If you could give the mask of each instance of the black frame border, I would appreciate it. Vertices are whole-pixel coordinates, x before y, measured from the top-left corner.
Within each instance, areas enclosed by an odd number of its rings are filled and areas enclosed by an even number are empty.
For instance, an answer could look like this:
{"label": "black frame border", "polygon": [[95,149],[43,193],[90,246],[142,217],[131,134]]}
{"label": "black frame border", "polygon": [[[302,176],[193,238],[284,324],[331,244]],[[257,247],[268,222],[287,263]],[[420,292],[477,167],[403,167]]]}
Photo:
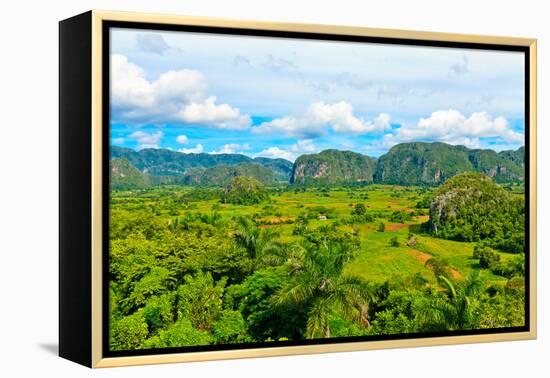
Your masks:
{"label": "black frame border", "polygon": [[[102,20],[102,27],[102,142],[102,191],[103,195],[102,212],[102,228],[103,232],[102,249],[102,357],[121,357],[230,350],[268,348],[365,342],[371,341],[402,340],[460,336],[527,332],[531,330],[530,318],[531,290],[530,233],[531,175],[530,133],[531,123],[531,74],[530,67],[531,59],[529,46],[493,44],[470,42],[459,42],[367,36],[345,35],[325,33],[283,31],[225,27],[167,24],[143,22]],[[229,344],[116,351],[109,350],[109,264],[110,176],[109,162],[110,158],[110,73],[109,69],[110,47],[110,28],[167,31],[242,36],[350,42],[429,47],[454,48],[516,52],[522,52],[524,56],[524,99],[525,173],[524,177],[525,193],[525,252],[526,265],[525,288],[525,325],[520,327],[510,327],[470,330],[412,333],[408,334],[343,337],[337,338]]]}

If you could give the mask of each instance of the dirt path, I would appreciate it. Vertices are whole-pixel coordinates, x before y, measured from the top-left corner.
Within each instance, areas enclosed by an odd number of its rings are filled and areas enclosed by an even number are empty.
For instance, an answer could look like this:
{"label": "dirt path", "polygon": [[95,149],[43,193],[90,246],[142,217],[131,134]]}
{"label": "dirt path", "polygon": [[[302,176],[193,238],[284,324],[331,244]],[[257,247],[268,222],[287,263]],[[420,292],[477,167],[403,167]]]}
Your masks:
{"label": "dirt path", "polygon": [[[433,256],[427,253],[412,249],[406,251],[406,253],[415,258],[423,264],[426,264],[427,261],[433,257]],[[463,277],[460,272],[456,270],[451,268],[451,273],[454,279],[463,279]]]}

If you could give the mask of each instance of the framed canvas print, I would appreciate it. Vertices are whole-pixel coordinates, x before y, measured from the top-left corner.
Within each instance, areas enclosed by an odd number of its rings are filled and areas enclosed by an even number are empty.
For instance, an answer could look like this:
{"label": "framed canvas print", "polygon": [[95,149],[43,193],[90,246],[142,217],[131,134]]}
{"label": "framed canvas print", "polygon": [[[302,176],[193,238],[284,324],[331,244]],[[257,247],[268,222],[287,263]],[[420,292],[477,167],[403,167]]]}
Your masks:
{"label": "framed canvas print", "polygon": [[532,39],[449,34],[321,25],[276,23],[93,11],[60,22],[60,355],[89,367],[98,367],[526,339],[536,338],[536,41]]}

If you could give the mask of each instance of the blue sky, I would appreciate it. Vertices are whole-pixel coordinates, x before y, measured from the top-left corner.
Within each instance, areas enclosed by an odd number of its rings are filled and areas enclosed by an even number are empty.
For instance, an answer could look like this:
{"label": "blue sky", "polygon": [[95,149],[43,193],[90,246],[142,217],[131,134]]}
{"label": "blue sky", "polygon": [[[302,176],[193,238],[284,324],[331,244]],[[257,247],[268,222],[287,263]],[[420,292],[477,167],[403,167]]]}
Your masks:
{"label": "blue sky", "polygon": [[413,141],[438,141],[475,148],[514,149],[523,145],[524,121],[524,62],[522,53],[510,52],[318,41],[124,29],[113,29],[111,35],[111,144],[135,149],[150,148],[167,148],[182,152],[241,153],[251,156],[280,157],[292,160],[303,153],[313,153],[329,148],[350,150],[377,157],[397,143]]}

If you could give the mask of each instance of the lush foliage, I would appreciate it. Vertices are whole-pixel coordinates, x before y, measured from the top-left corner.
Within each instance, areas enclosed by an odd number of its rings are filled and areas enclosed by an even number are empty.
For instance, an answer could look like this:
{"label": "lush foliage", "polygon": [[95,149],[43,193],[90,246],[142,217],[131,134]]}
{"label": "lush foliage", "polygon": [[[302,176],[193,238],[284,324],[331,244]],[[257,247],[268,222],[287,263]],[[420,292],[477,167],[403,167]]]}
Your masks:
{"label": "lush foliage", "polygon": [[150,185],[150,181],[149,177],[130,164],[125,158],[115,158],[110,161],[110,186],[114,189],[123,189],[142,188]]}
{"label": "lush foliage", "polygon": [[515,253],[524,253],[524,247],[525,207],[523,198],[508,192],[489,178],[480,174],[472,173],[465,173],[454,177],[445,183],[438,191],[430,206],[430,226],[436,236],[450,239],[466,241],[477,241],[484,240],[486,245],[499,249]]}
{"label": "lush foliage", "polygon": [[[137,151],[126,148],[111,146],[111,158],[123,158],[129,161],[133,167],[152,176],[156,176],[155,183],[162,183],[161,176],[167,183],[185,183],[182,179],[183,175],[188,174],[191,176],[210,168],[222,165],[227,167],[239,165],[257,165],[265,168],[271,171],[274,178],[278,181],[284,181],[288,182],[292,171],[292,163],[284,159],[252,158],[239,154],[216,154],[198,153],[186,154],[164,149],[144,149]],[[192,177],[188,177],[188,181],[193,182]],[[208,176],[204,179],[209,183]],[[212,174],[220,174],[220,172],[215,172]],[[240,170],[248,169],[241,167]]]}
{"label": "lush foliage", "polygon": [[270,168],[257,164],[244,163],[231,166],[225,165],[220,165],[205,169],[200,169],[196,168],[187,170],[183,177],[184,183],[188,185],[213,186],[226,186],[234,177],[241,176],[245,176],[252,177],[267,185],[276,183],[273,171]]}
{"label": "lush foliage", "polygon": [[460,173],[467,172],[480,172],[494,178],[499,182],[505,182],[522,181],[524,176],[523,157],[524,150],[496,152],[491,150],[471,150],[463,146],[455,146],[442,143],[433,143],[415,142],[399,144],[391,148],[389,152],[383,155],[378,159],[374,176],[374,181],[378,183],[413,185],[418,185],[422,184],[435,185],[443,183],[448,179]]}
{"label": "lush foliage", "polygon": [[[234,176],[252,176],[267,185],[275,183],[291,183],[301,186],[315,186],[324,185],[327,189],[335,184],[341,184],[350,187],[358,187],[373,183],[409,185],[439,185],[455,175],[465,172],[479,172],[493,178],[496,182],[522,186],[524,178],[524,147],[515,151],[471,150],[463,146],[455,146],[442,143],[428,143],[416,142],[399,144],[377,159],[350,151],[326,150],[316,154],[301,155],[293,164],[286,160],[261,157],[252,158],[239,154],[218,154],[196,153],[187,154],[163,149],[143,149],[139,151],[113,146],[110,152],[115,168],[112,172],[112,180],[114,189],[125,189],[136,188],[152,185],[170,185],[175,184],[225,187]],[[124,159],[123,167],[119,159]]]}
{"label": "lush foliage", "polygon": [[[226,189],[179,186],[138,187],[112,191],[110,203],[110,318],[109,325],[111,350],[119,350],[295,340],[311,338],[344,337],[519,326],[524,324],[525,282],[525,255],[506,253],[510,233],[504,233],[500,243],[480,232],[478,244],[461,238],[445,239],[421,227],[428,219],[424,198],[437,198],[442,193],[432,188],[371,185],[354,187],[333,185],[317,187],[266,187],[256,179],[239,176]],[[490,193],[519,202],[521,196],[482,182],[480,188],[491,187]],[[460,211],[463,229],[467,221],[476,222],[469,211]],[[504,223],[492,227],[507,229]]]}
{"label": "lush foliage", "polygon": [[372,183],[375,163],[373,158],[350,151],[326,150],[316,154],[302,155],[296,160],[294,165],[291,179],[291,183],[302,184],[349,182],[357,182]]}

